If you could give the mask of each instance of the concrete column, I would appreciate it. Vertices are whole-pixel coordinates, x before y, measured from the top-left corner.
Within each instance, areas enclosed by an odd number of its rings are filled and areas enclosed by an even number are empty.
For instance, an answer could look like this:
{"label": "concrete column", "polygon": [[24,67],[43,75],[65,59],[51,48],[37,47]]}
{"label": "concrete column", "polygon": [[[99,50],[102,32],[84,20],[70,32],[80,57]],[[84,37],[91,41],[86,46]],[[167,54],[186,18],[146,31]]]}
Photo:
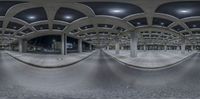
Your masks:
{"label": "concrete column", "polygon": [[109,50],[109,46],[106,46],[106,50]]}
{"label": "concrete column", "polygon": [[81,53],[82,51],[82,40],[80,38],[78,41],[78,52]]}
{"label": "concrete column", "polygon": [[19,52],[22,53],[23,51],[23,40],[21,39],[19,39],[19,46],[18,44],[19,48]]}
{"label": "concrete column", "polygon": [[138,34],[134,32],[132,34],[131,32],[130,43],[130,56],[133,57],[137,57],[137,48],[138,38]]}
{"label": "concrete column", "polygon": [[191,47],[191,51],[195,50],[194,49],[192,44]]}
{"label": "concrete column", "polygon": [[146,49],[146,45],[143,45],[144,49],[144,51],[148,50]]}
{"label": "concrete column", "polygon": [[181,47],[181,53],[184,54],[185,52],[185,44],[182,44]]}
{"label": "concrete column", "polygon": [[124,50],[124,46],[121,46],[121,50]]}
{"label": "concrete column", "polygon": [[185,39],[182,39],[181,49],[181,53],[184,54],[185,52],[185,48],[186,44],[185,43]]}
{"label": "concrete column", "polygon": [[164,45],[164,51],[167,51],[167,45]]}
{"label": "concrete column", "polygon": [[115,48],[115,54],[119,54],[120,50],[120,48],[119,41],[116,41]]}
{"label": "concrete column", "polygon": [[24,41],[23,45],[24,43],[23,50],[25,52],[27,52],[28,46],[28,41],[26,40],[24,40]]}
{"label": "concrete column", "polygon": [[61,49],[61,53],[62,55],[66,55],[67,54],[67,50],[66,46],[67,42],[67,38],[64,32],[61,36],[61,43],[62,45]]}
{"label": "concrete column", "polygon": [[19,39],[19,52],[22,53],[27,51],[27,41],[22,39]]}
{"label": "concrete column", "polygon": [[89,48],[90,52],[92,49],[92,45],[90,43]]}

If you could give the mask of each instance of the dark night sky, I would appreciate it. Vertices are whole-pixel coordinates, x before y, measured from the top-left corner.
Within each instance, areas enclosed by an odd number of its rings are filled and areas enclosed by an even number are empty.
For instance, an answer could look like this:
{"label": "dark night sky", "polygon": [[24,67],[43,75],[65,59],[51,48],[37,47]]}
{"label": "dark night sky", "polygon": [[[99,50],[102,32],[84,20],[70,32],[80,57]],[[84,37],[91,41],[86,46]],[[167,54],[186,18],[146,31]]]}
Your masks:
{"label": "dark night sky", "polygon": [[[61,36],[59,35],[50,35],[46,36],[43,36],[32,39],[29,41],[27,42],[32,45],[39,46],[46,48],[51,48],[51,46],[53,42],[53,40],[56,40],[56,42],[61,42]],[[70,37],[67,37],[67,43],[74,45],[73,46],[73,47],[69,49],[74,50],[78,48],[78,40],[74,38]],[[89,44],[84,42],[83,43],[83,47],[85,50],[85,47],[89,47]]]}
{"label": "dark night sky", "polygon": [[51,35],[47,36],[43,36],[32,39],[28,42],[29,44],[37,46],[41,46],[46,48],[50,48],[52,44],[53,40],[56,40],[56,42],[61,42],[61,36],[57,35]]}

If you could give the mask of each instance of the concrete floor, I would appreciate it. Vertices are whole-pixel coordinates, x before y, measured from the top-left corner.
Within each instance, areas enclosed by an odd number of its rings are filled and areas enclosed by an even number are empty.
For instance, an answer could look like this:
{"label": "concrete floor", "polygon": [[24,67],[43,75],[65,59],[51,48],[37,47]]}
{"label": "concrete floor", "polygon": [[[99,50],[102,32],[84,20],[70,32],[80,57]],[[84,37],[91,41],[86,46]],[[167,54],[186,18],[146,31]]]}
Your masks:
{"label": "concrete floor", "polygon": [[158,71],[145,71],[133,69],[122,65],[117,62],[102,52],[99,51],[87,59],[71,66],[63,68],[57,69],[43,69],[32,67],[15,60],[6,54],[0,54],[0,99],[169,99],[185,99],[199,99],[200,97],[200,58],[200,54],[197,54],[190,59],[182,63],[177,66],[167,69]]}
{"label": "concrete floor", "polygon": [[119,54],[117,54],[116,55],[115,50],[104,50],[104,52],[105,52],[109,55],[116,59],[116,60],[131,66],[134,67],[132,68],[136,67],[144,69],[161,69],[171,67],[171,65],[175,64],[181,61],[183,61],[188,58],[195,54],[198,51],[189,51],[191,52],[186,51],[183,53],[180,52],[182,51],[174,51],[170,50],[166,51],[163,50],[159,51],[151,50],[153,51],[138,51],[137,53],[137,57],[132,58],[131,56],[130,58],[130,50],[121,50]]}
{"label": "concrete floor", "polygon": [[83,60],[93,54],[95,51],[88,52],[76,53],[71,53],[66,55],[54,54],[55,55],[49,54],[40,54],[26,53],[22,53],[11,51],[6,51],[3,53],[7,53],[16,59],[27,64],[37,67],[44,68],[58,68],[68,66],[76,63],[82,60]]}

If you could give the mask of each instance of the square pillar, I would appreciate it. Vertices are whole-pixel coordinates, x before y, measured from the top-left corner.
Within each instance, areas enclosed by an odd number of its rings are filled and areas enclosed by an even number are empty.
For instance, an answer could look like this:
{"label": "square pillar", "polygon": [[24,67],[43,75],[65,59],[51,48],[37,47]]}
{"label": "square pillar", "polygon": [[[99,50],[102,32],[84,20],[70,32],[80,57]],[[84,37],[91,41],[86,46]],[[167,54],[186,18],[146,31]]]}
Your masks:
{"label": "square pillar", "polygon": [[23,51],[23,41],[24,40],[20,39],[18,45],[19,43],[18,47],[19,45],[19,52],[22,53]]}
{"label": "square pillar", "polygon": [[146,51],[147,49],[146,50],[146,45],[143,45],[143,50]]}
{"label": "square pillar", "polygon": [[194,49],[192,44],[191,47],[191,51],[195,50]]}
{"label": "square pillar", "polygon": [[181,53],[184,54],[185,52],[185,44],[182,44],[181,47]]}
{"label": "square pillar", "polygon": [[27,52],[27,41],[23,39],[19,39],[19,52],[22,53]]}
{"label": "square pillar", "polygon": [[115,48],[115,54],[119,54],[120,48],[119,41],[116,41]]}
{"label": "square pillar", "polygon": [[181,49],[181,53],[184,54],[185,54],[185,45],[186,47],[185,43],[185,39],[182,40]]}
{"label": "square pillar", "polygon": [[164,51],[167,51],[167,45],[164,45]]}
{"label": "square pillar", "polygon": [[82,40],[80,39],[78,39],[78,52],[81,53],[82,51]]}
{"label": "square pillar", "polygon": [[130,42],[130,56],[134,58],[135,57],[137,57],[137,50],[138,38],[138,34],[136,32],[132,32],[134,33],[131,33]]}
{"label": "square pillar", "polygon": [[66,55],[67,54],[67,50],[66,46],[67,42],[67,38],[64,32],[61,36],[61,45],[62,45],[61,49],[61,53],[62,55]]}
{"label": "square pillar", "polygon": [[92,45],[90,43],[89,48],[90,52],[92,49]]}

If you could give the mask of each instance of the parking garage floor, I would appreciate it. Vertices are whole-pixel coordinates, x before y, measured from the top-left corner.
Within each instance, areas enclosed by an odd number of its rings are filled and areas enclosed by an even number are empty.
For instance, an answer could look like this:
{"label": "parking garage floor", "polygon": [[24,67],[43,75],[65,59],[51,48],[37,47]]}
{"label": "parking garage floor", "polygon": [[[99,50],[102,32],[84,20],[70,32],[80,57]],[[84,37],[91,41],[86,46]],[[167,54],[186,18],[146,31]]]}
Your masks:
{"label": "parking garage floor", "polygon": [[116,60],[122,63],[129,65],[131,67],[141,69],[153,69],[153,70],[157,69],[161,69],[168,68],[180,62],[185,60],[185,59],[189,58],[195,54],[197,52],[195,51],[190,51],[182,53],[180,52],[182,51],[171,51],[173,50],[165,51],[158,51],[154,50],[146,51],[138,51],[137,57],[131,57],[130,54],[130,50],[121,50],[119,54],[116,54],[115,50],[104,50],[104,52],[105,52]]}
{"label": "parking garage floor", "polygon": [[20,61],[33,66],[43,68],[55,68],[66,67],[66,66],[74,64],[82,60],[83,60],[93,54],[96,51],[89,52],[75,53],[71,53],[67,55],[62,55],[54,54],[56,55],[48,54],[40,54],[26,53],[22,53],[11,51],[4,51],[4,53],[8,53],[11,56]]}
{"label": "parking garage floor", "polygon": [[0,55],[0,99],[152,99],[161,99],[165,98],[176,99],[196,99],[200,98],[200,89],[199,85],[200,81],[199,77],[200,75],[200,66],[199,68],[200,60],[200,56],[198,53],[191,58],[173,67],[167,69],[155,71],[144,71],[130,68],[117,62],[103,52],[99,51],[94,54],[88,58],[78,63],[68,67],[63,68],[51,69],[44,69],[33,67],[18,61],[6,54],[2,53]]}

